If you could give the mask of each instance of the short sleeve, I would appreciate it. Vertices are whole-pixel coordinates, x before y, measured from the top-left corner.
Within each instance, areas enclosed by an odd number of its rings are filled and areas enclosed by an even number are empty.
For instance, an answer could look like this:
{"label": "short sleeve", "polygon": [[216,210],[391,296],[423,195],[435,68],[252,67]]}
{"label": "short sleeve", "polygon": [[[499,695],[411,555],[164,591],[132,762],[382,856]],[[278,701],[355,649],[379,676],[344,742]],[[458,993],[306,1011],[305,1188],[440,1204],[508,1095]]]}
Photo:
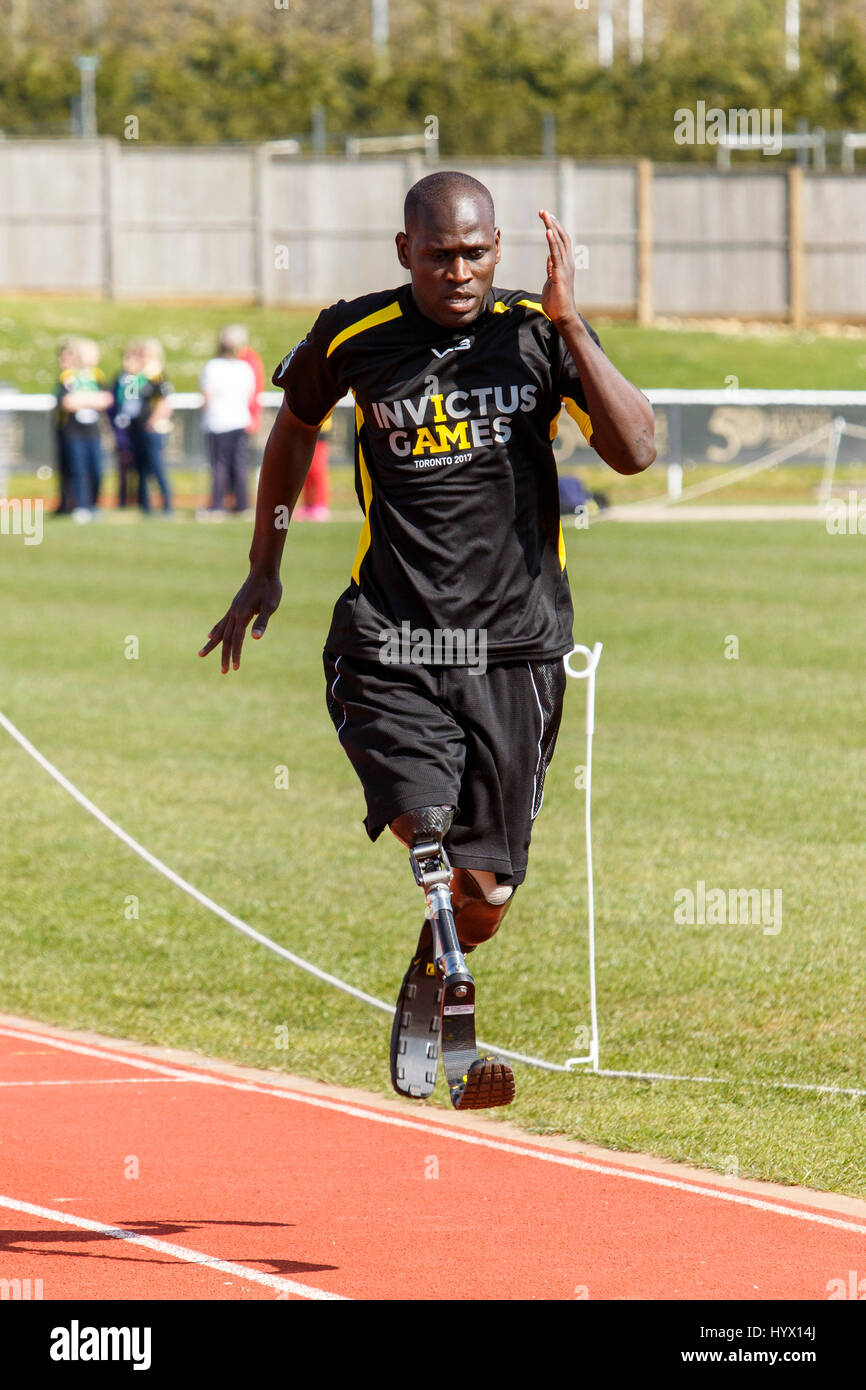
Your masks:
{"label": "short sleeve", "polygon": [[272,375],[272,384],[283,390],[290,410],[304,423],[313,427],[319,427],[346,392],[333,359],[333,346],[339,333],[335,313],[338,305],[322,311],[307,336],[286,355]]}
{"label": "short sleeve", "polygon": [[[568,412],[576,422],[588,443],[592,441],[592,425],[579,373],[564,342],[557,332],[556,338],[557,370],[556,392],[564,404]],[[581,319],[590,336],[598,347],[603,348],[595,331],[581,315]]]}

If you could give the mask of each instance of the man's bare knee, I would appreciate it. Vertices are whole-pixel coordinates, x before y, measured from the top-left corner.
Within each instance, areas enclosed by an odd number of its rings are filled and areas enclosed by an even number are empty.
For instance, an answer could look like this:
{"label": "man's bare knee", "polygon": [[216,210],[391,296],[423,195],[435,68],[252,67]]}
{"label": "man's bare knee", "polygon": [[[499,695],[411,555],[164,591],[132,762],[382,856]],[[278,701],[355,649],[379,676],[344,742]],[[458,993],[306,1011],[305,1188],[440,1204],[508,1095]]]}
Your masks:
{"label": "man's bare knee", "polygon": [[474,947],[488,940],[494,935],[510,905],[514,890],[510,885],[497,885],[495,873],[491,871],[473,870],[458,867],[453,870],[452,885],[452,901],[454,909],[455,923],[461,944],[465,947]]}
{"label": "man's bare knee", "polygon": [[498,885],[496,873],[492,871],[473,869],[463,871],[475,879],[481,889],[485,899],[489,903],[495,905],[501,905],[509,899],[513,891],[510,885]]}

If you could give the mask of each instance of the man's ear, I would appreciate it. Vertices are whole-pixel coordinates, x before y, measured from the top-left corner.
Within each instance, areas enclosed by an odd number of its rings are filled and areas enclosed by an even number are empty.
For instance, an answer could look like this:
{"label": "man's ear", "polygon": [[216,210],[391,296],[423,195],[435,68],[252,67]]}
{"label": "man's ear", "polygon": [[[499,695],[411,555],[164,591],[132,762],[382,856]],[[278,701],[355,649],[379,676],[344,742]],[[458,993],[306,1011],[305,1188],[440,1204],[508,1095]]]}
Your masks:
{"label": "man's ear", "polygon": [[406,269],[410,269],[410,265],[408,257],[408,238],[405,232],[402,231],[396,234],[395,241],[399,262],[402,267]]}
{"label": "man's ear", "polygon": [[495,244],[496,252],[495,263],[498,264],[501,259],[501,235],[500,228],[496,227],[495,230]]}

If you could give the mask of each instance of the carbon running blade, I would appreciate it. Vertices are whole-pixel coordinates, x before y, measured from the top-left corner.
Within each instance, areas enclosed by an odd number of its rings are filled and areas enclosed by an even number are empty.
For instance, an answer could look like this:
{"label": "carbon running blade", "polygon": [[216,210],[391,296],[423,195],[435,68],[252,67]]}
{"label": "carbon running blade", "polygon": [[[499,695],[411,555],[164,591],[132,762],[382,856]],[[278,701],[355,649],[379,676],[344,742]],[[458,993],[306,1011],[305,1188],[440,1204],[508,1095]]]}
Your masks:
{"label": "carbon running blade", "polygon": [[452,1101],[456,1105],[455,1095],[462,1094],[468,1071],[477,1058],[475,1023],[475,987],[471,977],[463,976],[446,980],[443,985],[441,1042],[443,1065]]}
{"label": "carbon running blade", "polygon": [[413,1098],[426,1098],[433,1093],[439,1065],[442,994],[442,981],[434,962],[432,950],[424,951],[412,961],[404,979],[398,998],[391,1034],[390,1059],[392,1086],[398,1094]]}

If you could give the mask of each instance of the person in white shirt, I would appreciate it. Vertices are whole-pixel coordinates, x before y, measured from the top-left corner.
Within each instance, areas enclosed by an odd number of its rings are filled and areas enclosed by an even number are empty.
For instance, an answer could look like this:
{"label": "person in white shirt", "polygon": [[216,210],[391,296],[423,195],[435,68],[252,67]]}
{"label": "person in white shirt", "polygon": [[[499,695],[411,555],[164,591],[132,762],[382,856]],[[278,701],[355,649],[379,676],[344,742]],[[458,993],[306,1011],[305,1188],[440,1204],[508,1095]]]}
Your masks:
{"label": "person in white shirt", "polygon": [[209,514],[223,513],[226,495],[231,492],[234,512],[243,513],[248,509],[247,486],[247,430],[251,422],[250,403],[256,388],[255,375],[250,365],[237,356],[245,344],[245,335],[234,324],[220,331],[217,347],[217,355],[206,363],[199,380],[204,400],[202,418],[212,475],[212,493]]}

